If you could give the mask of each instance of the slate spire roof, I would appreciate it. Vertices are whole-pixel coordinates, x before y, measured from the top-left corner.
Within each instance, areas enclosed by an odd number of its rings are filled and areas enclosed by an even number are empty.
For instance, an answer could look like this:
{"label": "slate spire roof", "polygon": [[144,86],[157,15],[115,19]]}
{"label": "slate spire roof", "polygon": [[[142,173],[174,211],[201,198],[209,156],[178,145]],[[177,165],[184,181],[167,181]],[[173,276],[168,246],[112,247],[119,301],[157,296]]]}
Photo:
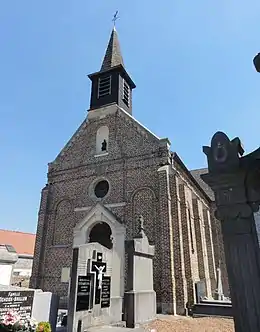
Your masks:
{"label": "slate spire roof", "polygon": [[100,71],[105,71],[117,66],[121,65],[124,67],[123,59],[122,56],[117,32],[115,28],[116,27],[114,27],[111,33],[110,39],[107,47],[106,51]]}

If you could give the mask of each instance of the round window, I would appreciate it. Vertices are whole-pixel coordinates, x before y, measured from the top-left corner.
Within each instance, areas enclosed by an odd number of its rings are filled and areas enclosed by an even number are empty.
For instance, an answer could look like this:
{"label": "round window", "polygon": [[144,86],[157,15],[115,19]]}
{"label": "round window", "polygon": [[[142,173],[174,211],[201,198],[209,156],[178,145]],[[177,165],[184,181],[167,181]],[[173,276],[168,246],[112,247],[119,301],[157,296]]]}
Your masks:
{"label": "round window", "polygon": [[109,183],[105,180],[101,180],[103,181],[98,182],[95,187],[94,192],[96,197],[98,198],[102,198],[106,196],[109,190]]}

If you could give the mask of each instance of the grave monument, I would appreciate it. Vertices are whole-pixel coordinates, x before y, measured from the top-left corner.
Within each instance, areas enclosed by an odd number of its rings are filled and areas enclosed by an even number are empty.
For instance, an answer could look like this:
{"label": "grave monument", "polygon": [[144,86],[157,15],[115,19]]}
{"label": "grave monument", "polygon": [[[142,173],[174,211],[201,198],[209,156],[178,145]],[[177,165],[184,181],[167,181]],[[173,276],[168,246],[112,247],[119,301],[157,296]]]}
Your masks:
{"label": "grave monument", "polygon": [[221,222],[224,244],[227,268],[231,293],[232,307],[236,332],[255,332],[260,331],[260,253],[256,225],[257,220],[256,215],[259,209],[260,199],[260,148],[242,158],[244,151],[238,138],[231,140],[222,132],[217,132],[212,139],[210,147],[204,147],[203,150],[208,159],[208,173],[201,176],[204,181],[211,187],[214,192],[217,207],[216,216]]}
{"label": "grave monument", "polygon": [[144,223],[143,216],[138,217],[139,227],[139,231],[133,240],[126,241],[126,251],[128,255],[127,292],[126,290],[124,299],[125,303],[125,312],[126,326],[130,328],[134,328],[138,325],[146,322],[155,318],[156,312],[156,294],[154,290],[153,273],[154,246],[150,245],[147,237],[144,231]]}
{"label": "grave monument", "polygon": [[[143,229],[143,217],[139,221],[140,225],[139,232],[133,240],[125,241],[125,226],[117,221],[112,213],[99,204],[74,228],[73,251],[68,314],[68,331],[81,331],[92,328],[100,328],[106,326],[120,326],[135,327],[154,318],[156,313],[156,297],[153,286],[153,268],[154,246],[150,245]],[[127,253],[127,274],[125,275],[125,253]],[[125,291],[125,276],[127,279],[127,287]],[[125,321],[123,323],[123,313]]]}
{"label": "grave monument", "polygon": [[52,330],[54,332],[56,331],[56,326],[58,309],[59,299],[56,295],[49,292],[44,292],[39,289],[33,289],[25,288],[14,286],[8,286],[0,285],[0,320],[10,311],[16,312],[22,318],[32,318],[39,322],[43,321],[50,322]]}
{"label": "grave monument", "polygon": [[124,290],[124,253],[125,227],[117,221],[112,213],[107,209],[98,204],[91,210],[81,223],[78,224],[74,230],[73,247],[73,257],[71,275],[68,315],[68,331],[76,331],[80,328],[84,329],[95,326],[109,325],[118,323],[122,321],[122,313]]}

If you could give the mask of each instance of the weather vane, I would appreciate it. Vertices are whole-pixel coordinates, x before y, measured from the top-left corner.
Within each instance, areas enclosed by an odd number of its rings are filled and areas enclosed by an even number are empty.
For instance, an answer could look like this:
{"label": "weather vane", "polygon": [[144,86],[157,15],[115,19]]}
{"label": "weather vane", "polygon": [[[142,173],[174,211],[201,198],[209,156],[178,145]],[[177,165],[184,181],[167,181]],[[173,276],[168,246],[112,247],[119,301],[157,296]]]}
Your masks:
{"label": "weather vane", "polygon": [[112,21],[113,21],[114,26],[115,28],[115,23],[117,19],[119,19],[118,15],[118,11],[117,10],[113,17]]}

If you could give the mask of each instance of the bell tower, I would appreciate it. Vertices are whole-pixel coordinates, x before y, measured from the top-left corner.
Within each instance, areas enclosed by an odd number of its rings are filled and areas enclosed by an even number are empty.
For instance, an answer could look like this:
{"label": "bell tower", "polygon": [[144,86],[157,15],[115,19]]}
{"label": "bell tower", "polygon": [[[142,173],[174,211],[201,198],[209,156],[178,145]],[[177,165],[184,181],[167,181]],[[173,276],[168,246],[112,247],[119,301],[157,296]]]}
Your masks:
{"label": "bell tower", "polygon": [[92,82],[90,106],[90,111],[115,103],[120,107],[132,115],[132,91],[136,86],[128,74],[124,66],[119,43],[117,31],[114,26],[111,35],[101,67],[100,71],[89,75],[88,76]]}

